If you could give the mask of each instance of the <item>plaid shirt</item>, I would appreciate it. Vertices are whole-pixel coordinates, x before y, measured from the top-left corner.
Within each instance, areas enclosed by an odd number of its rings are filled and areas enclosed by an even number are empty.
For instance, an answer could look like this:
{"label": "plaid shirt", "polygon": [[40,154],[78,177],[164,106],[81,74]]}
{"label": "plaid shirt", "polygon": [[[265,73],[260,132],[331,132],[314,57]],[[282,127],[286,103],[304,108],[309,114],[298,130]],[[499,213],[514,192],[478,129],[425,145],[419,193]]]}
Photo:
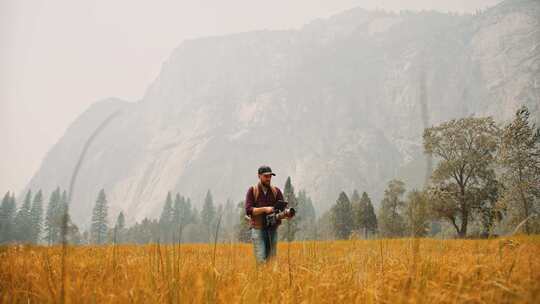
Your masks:
{"label": "plaid shirt", "polygon": [[[259,187],[259,193],[256,201],[251,187],[247,190],[245,202],[245,209],[246,215],[251,216],[250,226],[257,229],[260,229],[264,227],[264,222],[265,214],[253,215],[253,208],[258,207],[274,206],[278,200],[284,200],[283,195],[280,189],[276,186],[276,196],[275,198],[271,189],[269,189],[265,192],[260,182],[256,185]],[[281,224],[281,220],[277,220],[278,226]]]}

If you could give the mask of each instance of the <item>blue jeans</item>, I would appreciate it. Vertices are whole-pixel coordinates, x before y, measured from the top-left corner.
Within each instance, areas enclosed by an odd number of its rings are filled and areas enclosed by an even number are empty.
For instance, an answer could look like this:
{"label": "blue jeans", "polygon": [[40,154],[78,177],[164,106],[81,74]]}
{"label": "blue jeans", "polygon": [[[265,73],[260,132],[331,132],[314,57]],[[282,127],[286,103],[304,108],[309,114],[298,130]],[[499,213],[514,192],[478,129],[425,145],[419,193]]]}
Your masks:
{"label": "blue jeans", "polygon": [[277,232],[277,228],[275,227],[273,228],[263,229],[259,229],[251,228],[251,237],[253,245],[255,258],[257,263],[265,262],[271,257],[276,256],[277,239],[278,237]]}

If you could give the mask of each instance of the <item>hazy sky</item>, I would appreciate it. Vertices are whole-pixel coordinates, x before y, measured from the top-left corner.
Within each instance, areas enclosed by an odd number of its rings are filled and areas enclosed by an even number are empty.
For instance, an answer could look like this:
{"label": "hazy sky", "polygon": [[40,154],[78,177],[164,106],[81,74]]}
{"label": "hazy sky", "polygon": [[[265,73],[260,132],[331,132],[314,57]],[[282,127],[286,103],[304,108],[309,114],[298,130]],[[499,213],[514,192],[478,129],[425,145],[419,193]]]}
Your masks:
{"label": "hazy sky", "polygon": [[378,8],[390,10],[411,9],[434,9],[444,11],[468,12],[496,4],[501,0],[409,0],[405,1],[387,0],[273,0],[269,1],[249,0],[147,1],[125,0],[87,0],[83,1],[69,0],[0,0],[0,140],[0,195],[9,190],[19,192],[39,167],[45,154],[60,138],[69,124],[93,102],[108,97],[117,97],[130,101],[138,101],[147,86],[158,74],[161,64],[181,41],[187,38],[263,29],[280,29],[297,28],[316,18],[323,18],[350,8],[358,6],[370,9]]}

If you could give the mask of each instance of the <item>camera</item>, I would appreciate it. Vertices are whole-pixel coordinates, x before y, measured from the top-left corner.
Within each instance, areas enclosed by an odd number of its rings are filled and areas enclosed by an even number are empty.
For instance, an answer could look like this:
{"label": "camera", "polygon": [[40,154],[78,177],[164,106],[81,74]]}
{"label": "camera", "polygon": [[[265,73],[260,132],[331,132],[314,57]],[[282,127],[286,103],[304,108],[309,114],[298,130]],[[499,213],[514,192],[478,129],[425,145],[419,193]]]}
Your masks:
{"label": "camera", "polygon": [[297,211],[293,208],[287,208],[288,202],[280,200],[279,199],[274,206],[274,211],[271,213],[266,215],[265,218],[265,226],[268,228],[276,226],[278,221],[279,220],[287,218],[291,218],[295,216],[296,212]]}

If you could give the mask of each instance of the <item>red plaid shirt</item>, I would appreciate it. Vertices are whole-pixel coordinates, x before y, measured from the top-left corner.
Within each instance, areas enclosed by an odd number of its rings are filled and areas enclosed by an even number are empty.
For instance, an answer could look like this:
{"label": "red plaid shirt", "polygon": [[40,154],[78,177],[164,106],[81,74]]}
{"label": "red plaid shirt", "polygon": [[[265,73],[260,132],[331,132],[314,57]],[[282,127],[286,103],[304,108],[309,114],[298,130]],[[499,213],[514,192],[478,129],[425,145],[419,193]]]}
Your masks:
{"label": "red plaid shirt", "polygon": [[[263,227],[265,214],[253,215],[253,208],[258,207],[274,206],[278,200],[284,200],[282,192],[279,188],[274,186],[277,189],[275,198],[271,189],[267,189],[266,194],[263,190],[263,187],[260,182],[256,185],[259,187],[259,193],[256,201],[251,187],[247,190],[245,202],[245,209],[246,215],[250,215],[251,219],[250,223],[251,227],[259,229]],[[277,220],[278,226],[281,224],[281,220]]]}

